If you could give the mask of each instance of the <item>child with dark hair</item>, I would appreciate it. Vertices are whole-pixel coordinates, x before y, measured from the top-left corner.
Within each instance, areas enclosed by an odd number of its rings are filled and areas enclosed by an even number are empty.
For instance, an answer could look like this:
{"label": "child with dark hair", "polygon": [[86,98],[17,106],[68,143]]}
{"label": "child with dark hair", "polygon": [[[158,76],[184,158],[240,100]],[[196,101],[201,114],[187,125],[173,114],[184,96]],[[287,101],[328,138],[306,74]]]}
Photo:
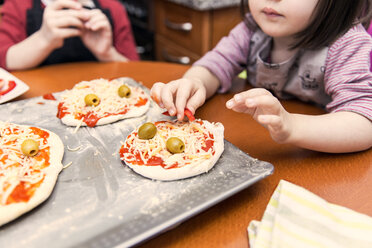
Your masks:
{"label": "child with dark hair", "polygon": [[9,70],[15,70],[26,69],[42,65],[79,61],[119,61],[138,60],[136,49],[128,17],[123,5],[118,0],[6,0],[1,10],[2,17],[0,25],[0,66]]}
{"label": "child with dark hair", "polygon": [[[372,40],[361,23],[370,23],[372,11],[372,0],[242,0],[243,11],[248,10],[245,21],[237,25],[228,36],[223,38],[214,49],[206,54],[189,69],[182,78],[165,84],[156,82],[151,90],[152,97],[171,114],[181,120],[184,116],[184,109],[187,108],[193,112],[217,91],[226,92],[230,87],[234,77],[243,70],[247,69],[248,81],[256,88],[237,94],[225,104],[228,109],[249,114],[269,131],[273,140],[279,143],[291,144],[313,150],[336,153],[360,151],[372,147],[372,74],[369,69]],[[277,98],[284,99],[296,98],[308,102],[312,102],[325,107],[328,113],[316,116],[305,115],[287,112]]]}

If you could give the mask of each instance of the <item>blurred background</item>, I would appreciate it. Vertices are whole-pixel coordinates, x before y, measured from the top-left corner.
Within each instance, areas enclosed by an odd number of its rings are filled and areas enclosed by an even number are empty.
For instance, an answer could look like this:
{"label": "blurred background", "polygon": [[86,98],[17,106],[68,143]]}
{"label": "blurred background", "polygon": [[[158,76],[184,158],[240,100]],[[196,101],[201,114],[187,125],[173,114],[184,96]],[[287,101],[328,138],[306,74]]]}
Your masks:
{"label": "blurred background", "polygon": [[[191,64],[216,45],[218,41],[230,31],[235,25],[241,21],[239,6],[240,0],[133,0],[118,0],[125,6],[131,22],[132,28],[141,60],[156,60],[184,64]],[[0,5],[4,4],[4,0],[0,0]]]}
{"label": "blurred background", "polygon": [[241,19],[239,9],[239,0],[223,0],[219,1],[213,0],[120,0],[128,12],[137,46],[137,50],[142,60],[155,60],[171,62],[183,64],[191,64],[205,53],[216,45],[219,40],[229,32]]}

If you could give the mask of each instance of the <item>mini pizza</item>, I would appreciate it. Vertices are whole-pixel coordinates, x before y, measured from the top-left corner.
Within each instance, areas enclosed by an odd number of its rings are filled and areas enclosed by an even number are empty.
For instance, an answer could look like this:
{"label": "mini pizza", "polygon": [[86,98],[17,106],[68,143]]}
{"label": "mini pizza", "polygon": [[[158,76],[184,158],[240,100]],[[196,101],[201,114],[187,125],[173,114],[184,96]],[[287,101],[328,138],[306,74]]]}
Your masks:
{"label": "mini pizza", "polygon": [[0,104],[8,101],[17,97],[26,92],[29,88],[26,84],[4,69],[0,68]]}
{"label": "mini pizza", "polygon": [[[2,79],[0,79],[0,96],[4,95],[11,91],[12,90],[16,87],[16,82],[13,80],[11,80],[7,81],[7,83]],[[5,89],[3,90],[2,88],[4,87]],[[6,85],[8,86],[5,86]]]}
{"label": "mini pizza", "polygon": [[47,130],[35,127],[13,124],[4,122],[0,122],[0,226],[16,218],[32,209],[48,198],[52,191],[56,182],[58,175],[62,168],[61,162],[64,151],[64,147],[62,142],[56,134]]}
{"label": "mini pizza", "polygon": [[122,119],[141,116],[146,113],[149,108],[150,104],[149,98],[142,88],[137,84],[133,87],[133,80],[128,78],[113,79],[115,80],[98,79],[90,81],[83,81],[77,84],[70,90],[63,93],[59,104],[57,117],[65,124],[69,126],[88,126],[93,127],[97,125],[102,125],[112,123]]}
{"label": "mini pizza", "polygon": [[153,123],[146,123],[141,126],[128,135],[119,152],[121,160],[136,172],[141,175],[153,179],[168,181],[186,178],[198,175],[209,171],[215,164],[218,160],[224,149],[224,126],[220,123],[213,123],[203,120],[189,121],[191,122],[167,121],[161,121]]}

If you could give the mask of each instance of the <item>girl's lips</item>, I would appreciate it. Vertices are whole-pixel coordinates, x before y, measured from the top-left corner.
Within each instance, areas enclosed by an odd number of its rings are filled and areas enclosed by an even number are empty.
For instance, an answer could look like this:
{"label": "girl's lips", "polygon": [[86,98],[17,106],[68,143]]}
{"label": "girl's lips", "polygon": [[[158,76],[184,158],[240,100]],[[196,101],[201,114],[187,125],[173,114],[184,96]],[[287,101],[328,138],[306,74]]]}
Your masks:
{"label": "girl's lips", "polygon": [[271,17],[278,16],[283,16],[280,14],[275,10],[271,8],[265,7],[262,11],[263,13],[269,16],[273,16]]}

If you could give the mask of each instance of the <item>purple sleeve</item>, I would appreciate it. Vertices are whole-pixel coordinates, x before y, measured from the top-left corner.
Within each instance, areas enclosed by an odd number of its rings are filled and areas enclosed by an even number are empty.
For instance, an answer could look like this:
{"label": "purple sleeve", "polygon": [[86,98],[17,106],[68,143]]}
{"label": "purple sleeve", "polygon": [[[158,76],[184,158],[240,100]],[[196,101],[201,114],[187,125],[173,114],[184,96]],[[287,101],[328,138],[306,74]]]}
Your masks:
{"label": "purple sleeve", "polygon": [[[372,20],[371,23],[369,27],[368,32],[371,36],[372,38]],[[370,71],[372,71],[372,52],[371,50],[370,57]]]}
{"label": "purple sleeve", "polygon": [[352,29],[334,43],[329,50],[326,61],[325,86],[326,93],[330,95],[333,100],[326,106],[327,110],[332,112],[347,111],[354,112],[362,115],[372,121],[372,73],[369,68],[370,64],[370,54],[372,50],[372,38],[367,34],[362,26],[358,25]]}
{"label": "purple sleeve", "polygon": [[244,69],[247,62],[249,50],[249,46],[252,33],[246,26],[243,21],[231,31],[227,37],[223,37],[219,42],[214,49],[208,52],[200,59],[193,64],[195,66],[202,66],[206,68],[218,78],[220,82],[220,86],[219,91],[221,93],[225,92],[231,87],[232,79],[240,72]]}

